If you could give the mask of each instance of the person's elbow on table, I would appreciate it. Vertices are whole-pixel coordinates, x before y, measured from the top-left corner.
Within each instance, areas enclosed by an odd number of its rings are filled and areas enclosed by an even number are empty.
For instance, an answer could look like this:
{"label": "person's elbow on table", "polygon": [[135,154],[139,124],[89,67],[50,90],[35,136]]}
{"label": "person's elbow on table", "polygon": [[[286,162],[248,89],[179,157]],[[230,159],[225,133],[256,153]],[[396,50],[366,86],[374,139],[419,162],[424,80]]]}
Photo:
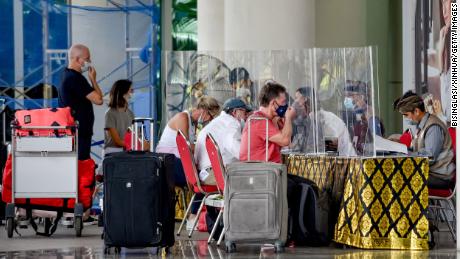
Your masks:
{"label": "person's elbow on table", "polygon": [[391,141],[398,142],[400,141],[401,135],[402,134],[393,134],[387,137],[387,139]]}

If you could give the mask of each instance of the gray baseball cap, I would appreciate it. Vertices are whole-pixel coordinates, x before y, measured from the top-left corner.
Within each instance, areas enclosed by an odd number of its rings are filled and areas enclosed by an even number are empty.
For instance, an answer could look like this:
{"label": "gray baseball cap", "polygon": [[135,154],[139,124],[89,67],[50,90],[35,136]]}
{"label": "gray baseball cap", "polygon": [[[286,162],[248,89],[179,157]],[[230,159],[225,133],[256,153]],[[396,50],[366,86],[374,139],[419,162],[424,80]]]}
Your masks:
{"label": "gray baseball cap", "polygon": [[223,110],[226,112],[232,109],[244,109],[249,112],[252,111],[252,108],[248,105],[244,103],[241,99],[237,98],[229,98],[223,105]]}

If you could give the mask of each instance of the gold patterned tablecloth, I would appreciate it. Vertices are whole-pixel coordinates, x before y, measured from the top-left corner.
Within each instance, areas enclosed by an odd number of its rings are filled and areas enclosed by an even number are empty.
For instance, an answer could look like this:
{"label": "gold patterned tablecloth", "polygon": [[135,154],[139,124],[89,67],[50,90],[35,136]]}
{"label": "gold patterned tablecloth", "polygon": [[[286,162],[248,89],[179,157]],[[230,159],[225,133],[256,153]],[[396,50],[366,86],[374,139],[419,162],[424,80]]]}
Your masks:
{"label": "gold patterned tablecloth", "polygon": [[[314,181],[320,189],[330,190],[333,201],[340,201],[338,213],[334,231],[334,242],[366,249],[428,249],[428,222],[427,218],[428,196],[427,180],[428,176],[428,159],[420,157],[353,158],[330,157],[323,156],[288,155],[283,158],[288,167],[288,172]],[[331,206],[337,206],[337,202],[332,202]]]}

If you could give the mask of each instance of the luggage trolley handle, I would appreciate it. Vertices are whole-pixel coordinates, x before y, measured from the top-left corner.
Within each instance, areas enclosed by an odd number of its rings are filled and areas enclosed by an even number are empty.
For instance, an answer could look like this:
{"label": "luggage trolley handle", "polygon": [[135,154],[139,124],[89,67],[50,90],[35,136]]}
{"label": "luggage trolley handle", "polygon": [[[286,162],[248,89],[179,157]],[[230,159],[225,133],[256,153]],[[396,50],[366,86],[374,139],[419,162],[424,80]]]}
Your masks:
{"label": "luggage trolley handle", "polygon": [[251,147],[250,149],[251,139],[251,121],[254,120],[264,120],[266,123],[266,136],[265,140],[266,145],[265,160],[267,163],[268,161],[268,146],[269,136],[268,132],[269,122],[267,118],[261,117],[254,117],[248,119],[248,156],[247,161],[250,161],[250,153]]}
{"label": "luggage trolley handle", "polygon": [[27,130],[40,129],[45,130],[49,129],[51,130],[68,129],[75,129],[79,127],[77,125],[63,126],[21,126],[14,124],[12,124],[12,128],[16,129],[17,130]]}
{"label": "luggage trolley handle", "polygon": [[135,117],[132,122],[133,124],[133,128],[131,132],[131,146],[133,151],[138,151],[139,127],[140,126],[141,126],[140,130],[142,131],[140,133],[141,137],[141,145],[142,151],[144,150],[145,132],[145,123],[147,120],[150,124],[150,152],[154,152],[154,145],[153,141],[154,131],[154,120],[155,119],[151,118]]}
{"label": "luggage trolley handle", "polygon": [[12,122],[11,125],[11,127],[13,135],[15,134],[14,131],[17,130],[53,130],[55,133],[56,137],[60,137],[59,136],[58,130],[68,130],[66,129],[75,130],[76,133],[78,129],[78,123],[74,124],[75,125],[61,126],[21,126],[16,123],[18,122]]}

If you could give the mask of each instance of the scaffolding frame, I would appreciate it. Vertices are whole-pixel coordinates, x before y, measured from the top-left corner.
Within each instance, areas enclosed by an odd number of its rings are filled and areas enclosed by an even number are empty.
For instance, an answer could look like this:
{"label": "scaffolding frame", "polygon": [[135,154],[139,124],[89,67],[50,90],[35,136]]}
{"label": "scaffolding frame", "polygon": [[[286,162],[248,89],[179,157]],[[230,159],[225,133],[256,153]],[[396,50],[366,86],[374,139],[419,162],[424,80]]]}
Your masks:
{"label": "scaffolding frame", "polygon": [[[28,6],[35,12],[42,16],[42,21],[43,63],[24,76],[19,80],[15,81],[12,85],[0,78],[0,85],[4,85],[4,89],[0,89],[0,96],[6,96],[6,92],[12,89],[15,93],[15,98],[10,98],[5,102],[5,106],[13,102],[18,108],[22,109],[27,108],[21,103],[20,99],[29,100],[36,105],[43,108],[51,106],[52,98],[52,76],[53,76],[67,66],[68,54],[68,50],[72,44],[72,0],[66,0],[68,10],[67,17],[67,37],[68,49],[50,49],[49,46],[49,12],[50,8],[54,8],[48,0],[40,0],[42,10],[37,10],[33,4],[27,0],[20,0],[23,4]],[[134,68],[135,63],[140,61],[139,54],[142,49],[141,47],[131,47],[130,38],[130,13],[136,10],[130,10],[130,7],[142,7],[148,10],[149,6],[140,0],[133,0],[139,5],[133,5],[129,3],[134,1],[124,0],[124,5],[112,0],[104,0],[108,4],[112,5],[120,11],[124,13],[124,21],[125,61],[108,72],[98,80],[98,84],[103,82],[116,72],[125,67],[126,69],[126,78],[136,83],[134,79],[139,73],[148,69],[149,72],[147,80],[143,80],[146,84],[135,89],[146,89],[149,94],[149,116],[157,122],[158,116],[157,108],[162,106],[157,105],[156,88],[160,84],[155,81],[157,73],[155,69],[155,48],[159,42],[157,40],[160,29],[160,24],[156,24],[153,19],[155,14],[153,6],[156,4],[156,0],[149,0],[150,8],[149,12],[139,12],[151,17],[150,30],[151,28],[151,45],[149,48],[149,59],[147,63],[139,69]],[[39,102],[27,95],[29,91],[40,85],[43,82],[44,90],[43,104]],[[43,75],[41,80],[24,89],[24,81],[39,70],[43,70]],[[92,140],[92,146],[103,146],[103,141]],[[102,159],[99,155],[92,152],[93,156],[98,159]],[[58,64],[57,68],[53,70],[53,64]],[[107,91],[103,93],[105,97],[111,91]]]}

